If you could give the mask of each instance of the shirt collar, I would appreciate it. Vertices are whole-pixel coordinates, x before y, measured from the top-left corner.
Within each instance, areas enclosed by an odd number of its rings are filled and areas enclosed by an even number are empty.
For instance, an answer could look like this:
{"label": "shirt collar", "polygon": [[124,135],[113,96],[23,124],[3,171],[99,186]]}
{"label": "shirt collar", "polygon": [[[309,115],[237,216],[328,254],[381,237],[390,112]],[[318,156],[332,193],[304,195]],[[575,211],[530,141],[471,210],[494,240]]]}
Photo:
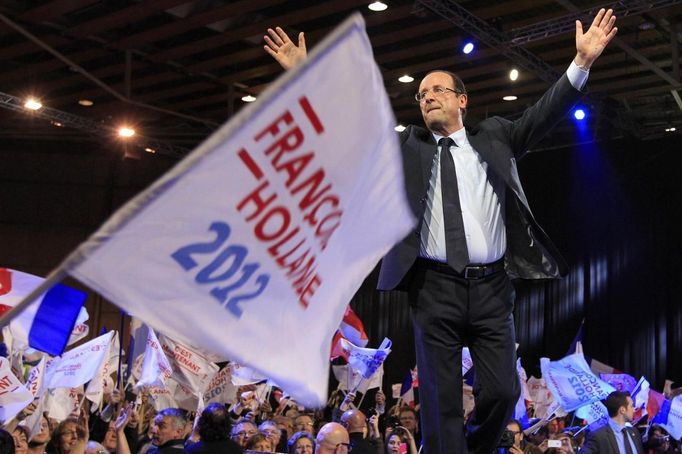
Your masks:
{"label": "shirt collar", "polygon": [[[460,147],[468,143],[466,132],[466,128],[461,128],[448,136],[455,142],[456,146]],[[440,139],[444,137],[436,133],[432,132],[432,134],[437,144]]]}
{"label": "shirt collar", "polygon": [[613,431],[620,434],[625,427],[626,426],[622,426],[617,422],[610,418],[609,419],[609,425],[612,429]]}

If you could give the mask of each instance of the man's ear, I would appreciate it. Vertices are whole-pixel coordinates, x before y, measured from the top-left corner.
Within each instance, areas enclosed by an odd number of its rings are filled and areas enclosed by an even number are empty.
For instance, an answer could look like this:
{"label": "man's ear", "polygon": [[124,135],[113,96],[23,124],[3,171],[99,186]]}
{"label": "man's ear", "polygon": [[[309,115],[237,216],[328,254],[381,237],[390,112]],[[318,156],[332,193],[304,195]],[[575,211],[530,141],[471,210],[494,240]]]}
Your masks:
{"label": "man's ear", "polygon": [[459,107],[462,108],[466,109],[466,108],[468,104],[468,95],[466,94],[461,94],[458,96],[459,102]]}

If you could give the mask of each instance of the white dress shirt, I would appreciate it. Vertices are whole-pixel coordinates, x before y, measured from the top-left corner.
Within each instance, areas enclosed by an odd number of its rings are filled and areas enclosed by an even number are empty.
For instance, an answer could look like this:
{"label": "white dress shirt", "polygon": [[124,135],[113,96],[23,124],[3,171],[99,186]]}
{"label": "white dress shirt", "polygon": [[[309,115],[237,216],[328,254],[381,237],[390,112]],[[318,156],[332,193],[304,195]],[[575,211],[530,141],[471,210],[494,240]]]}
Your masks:
{"label": "white dress shirt", "polygon": [[[488,165],[468,142],[466,132],[464,127],[448,136],[457,144],[446,151],[451,153],[455,164],[459,197],[470,264],[486,264],[494,262],[502,258],[506,250],[506,236],[504,214],[506,187],[503,181],[493,172],[487,173]],[[440,147],[432,164],[431,175],[426,200],[426,207],[420,235],[420,256],[426,258],[442,262],[447,262],[442,202],[440,166],[441,151]],[[589,71],[580,68],[573,61],[567,71],[568,80],[574,88],[581,89],[587,80]],[[433,133],[436,143],[443,137]]]}

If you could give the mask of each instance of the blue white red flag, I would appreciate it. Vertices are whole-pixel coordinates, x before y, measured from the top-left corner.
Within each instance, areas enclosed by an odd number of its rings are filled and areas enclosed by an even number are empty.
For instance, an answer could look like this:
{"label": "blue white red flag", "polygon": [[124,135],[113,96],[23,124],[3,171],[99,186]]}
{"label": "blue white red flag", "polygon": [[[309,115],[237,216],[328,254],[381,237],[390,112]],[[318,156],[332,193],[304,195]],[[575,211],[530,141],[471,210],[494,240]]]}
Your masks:
{"label": "blue white red flag", "polygon": [[662,427],[669,433],[671,437],[678,441],[682,439],[682,395],[679,395],[671,400],[665,399],[658,413],[651,423],[660,425]]}
{"label": "blue white red flag", "polygon": [[329,340],[337,329],[350,299],[380,259],[412,230],[415,220],[405,196],[401,154],[394,129],[395,121],[360,13],[349,19],[311,52],[305,62],[288,72],[161,179],[120,210],[64,263],[63,268],[135,317],[172,338],[247,365],[281,385],[302,404],[316,406],[327,400]]}
{"label": "blue white red flag", "polygon": [[[88,317],[87,311],[82,307],[87,297],[84,292],[59,283],[53,286],[28,306],[6,327],[12,339],[12,349],[17,352],[30,347],[52,355],[61,355],[68,344],[80,338],[84,330],[87,335],[87,327],[84,323]],[[5,268],[0,268],[0,315],[15,306],[43,282],[43,278],[31,274]]]}

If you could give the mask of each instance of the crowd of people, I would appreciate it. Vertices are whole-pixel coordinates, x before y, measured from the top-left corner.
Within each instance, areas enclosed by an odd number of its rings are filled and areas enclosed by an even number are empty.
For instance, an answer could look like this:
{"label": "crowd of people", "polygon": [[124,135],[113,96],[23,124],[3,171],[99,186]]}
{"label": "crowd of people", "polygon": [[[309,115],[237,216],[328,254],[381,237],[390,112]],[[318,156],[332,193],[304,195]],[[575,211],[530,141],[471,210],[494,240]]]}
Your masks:
{"label": "crowd of people", "polygon": [[[415,407],[403,405],[401,400],[389,408],[382,390],[377,391],[372,402],[361,409],[354,406],[356,395],[351,392],[341,401],[330,399],[326,408],[309,411],[277,393],[270,393],[274,398],[262,403],[252,401],[254,394],[248,387],[240,387],[234,404],[210,403],[198,414],[177,408],[167,408],[156,411],[148,398],[141,398],[115,390],[107,395],[107,405],[101,408],[88,409],[87,400],[79,412],[62,421],[53,420],[43,413],[39,432],[34,434],[21,422],[35,410],[31,405],[6,424],[0,432],[0,453],[33,454],[114,454],[220,453],[235,454],[247,452],[302,454],[346,454],[349,450],[356,454],[420,454],[421,444],[418,403]],[[570,415],[551,419],[538,428],[529,430],[520,421],[510,420],[498,448],[500,453],[521,454],[563,454],[611,452],[598,445],[610,442],[601,429],[591,432],[582,421]],[[605,426],[628,432],[633,448],[631,453],[681,453],[680,445],[658,425],[633,427],[645,420],[633,421],[632,400],[626,392],[614,392],[604,402],[612,420]]]}

